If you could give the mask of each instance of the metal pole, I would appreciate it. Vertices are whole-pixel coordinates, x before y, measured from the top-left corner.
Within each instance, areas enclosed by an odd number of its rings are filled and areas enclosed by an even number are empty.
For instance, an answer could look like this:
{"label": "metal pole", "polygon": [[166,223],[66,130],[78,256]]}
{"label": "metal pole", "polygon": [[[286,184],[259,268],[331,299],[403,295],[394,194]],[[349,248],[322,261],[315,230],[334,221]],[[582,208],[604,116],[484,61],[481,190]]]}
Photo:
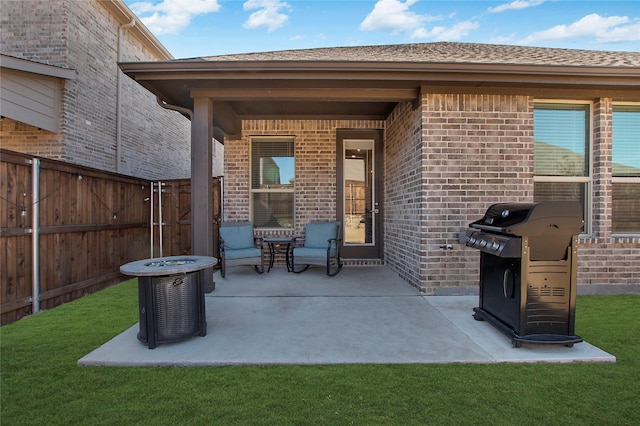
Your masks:
{"label": "metal pole", "polygon": [[40,210],[39,201],[40,159],[35,157],[32,161],[32,236],[32,314],[38,313],[40,309],[40,286],[39,243],[40,225],[39,216]]}
{"label": "metal pole", "polygon": [[159,251],[160,257],[163,257],[163,228],[162,205],[162,183],[160,180],[158,183],[158,214],[159,236]]}
{"label": "metal pole", "polygon": [[154,202],[155,204],[154,197],[154,189],[155,183],[150,181],[150,189],[151,187],[150,194],[150,258],[154,258]]}

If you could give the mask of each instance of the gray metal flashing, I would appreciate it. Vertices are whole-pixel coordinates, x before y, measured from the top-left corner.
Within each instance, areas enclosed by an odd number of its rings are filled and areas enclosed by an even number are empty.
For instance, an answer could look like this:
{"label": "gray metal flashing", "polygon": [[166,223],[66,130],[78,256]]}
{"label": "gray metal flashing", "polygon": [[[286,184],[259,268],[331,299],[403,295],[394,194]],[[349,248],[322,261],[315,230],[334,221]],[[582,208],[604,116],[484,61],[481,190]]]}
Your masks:
{"label": "gray metal flashing", "polygon": [[70,80],[75,80],[76,76],[76,70],[54,66],[19,58],[3,54],[0,54],[0,66],[3,68],[11,69],[45,76]]}

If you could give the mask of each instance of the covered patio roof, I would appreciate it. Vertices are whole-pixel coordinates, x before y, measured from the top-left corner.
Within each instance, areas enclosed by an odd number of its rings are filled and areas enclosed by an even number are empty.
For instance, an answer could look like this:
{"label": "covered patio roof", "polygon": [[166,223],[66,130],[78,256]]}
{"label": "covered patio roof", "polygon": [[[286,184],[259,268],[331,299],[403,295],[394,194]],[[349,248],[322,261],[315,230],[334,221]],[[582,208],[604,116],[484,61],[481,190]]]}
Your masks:
{"label": "covered patio roof", "polygon": [[193,110],[194,98],[205,97],[214,101],[214,127],[227,135],[239,135],[241,119],[385,119],[398,102],[417,101],[422,91],[438,92],[442,90],[502,94],[524,93],[542,97],[555,96],[588,97],[592,98],[600,93],[621,98],[640,96],[640,52],[607,52],[445,42],[437,43],[311,49],[228,55],[154,62],[120,63],[121,69],[167,104]]}

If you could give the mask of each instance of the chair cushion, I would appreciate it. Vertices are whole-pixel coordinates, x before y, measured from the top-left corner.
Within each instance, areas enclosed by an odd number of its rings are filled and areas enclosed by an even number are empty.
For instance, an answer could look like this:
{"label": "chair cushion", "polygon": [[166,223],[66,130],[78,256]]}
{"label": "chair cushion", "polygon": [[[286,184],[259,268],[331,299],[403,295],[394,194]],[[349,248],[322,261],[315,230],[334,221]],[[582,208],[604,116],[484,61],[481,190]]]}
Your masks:
{"label": "chair cushion", "polygon": [[[293,249],[293,255],[295,260],[296,257],[301,258],[318,258],[326,260],[327,256],[327,248],[317,248],[299,247]],[[330,255],[332,257],[336,257],[336,249],[332,247]]]}
{"label": "chair cushion", "polygon": [[[322,248],[326,249],[328,245],[327,239],[337,238],[337,222],[324,222],[322,223],[310,223],[306,225],[306,231],[304,247],[311,248]],[[325,252],[324,256],[326,256]]]}
{"label": "chair cushion", "polygon": [[253,226],[225,226],[220,228],[220,235],[224,242],[225,249],[236,249],[255,248],[255,245],[253,233]]}
{"label": "chair cushion", "polygon": [[260,249],[256,248],[233,249],[229,249],[225,248],[224,255],[226,260],[240,259],[247,258],[260,257],[261,253]]}

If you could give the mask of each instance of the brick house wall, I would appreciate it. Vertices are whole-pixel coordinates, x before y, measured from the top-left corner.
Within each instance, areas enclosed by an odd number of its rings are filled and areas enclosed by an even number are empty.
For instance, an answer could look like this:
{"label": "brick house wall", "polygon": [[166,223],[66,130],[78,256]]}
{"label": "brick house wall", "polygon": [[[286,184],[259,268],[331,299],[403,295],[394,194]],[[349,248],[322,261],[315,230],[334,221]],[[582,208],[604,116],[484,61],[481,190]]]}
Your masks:
{"label": "brick house wall", "polygon": [[387,119],[385,139],[385,199],[384,248],[385,263],[399,274],[406,281],[417,287],[427,280],[428,271],[424,267],[423,260],[428,232],[424,224],[424,210],[427,204],[425,188],[421,174],[426,161],[422,140],[421,112],[420,108],[414,110],[411,103],[404,103],[397,106]]}
{"label": "brick house wall", "polygon": [[[477,291],[480,253],[459,242],[458,234],[483,215],[489,205],[498,202],[529,202],[533,200],[534,180],[533,96],[511,95],[424,93],[417,108],[411,103],[400,103],[385,121],[244,120],[242,139],[225,141],[225,220],[249,220],[249,143],[252,136],[294,136],[296,163],[296,230],[281,232],[290,235],[302,235],[304,224],[312,220],[334,220],[336,209],[336,130],[342,128],[385,128],[384,155],[384,263],[426,295],[469,294]],[[583,293],[614,291],[618,285],[637,285],[640,280],[640,246],[638,237],[616,237],[611,235],[611,99],[599,99],[594,105],[593,234],[580,237],[578,283]]]}
{"label": "brick house wall", "polygon": [[60,159],[64,158],[64,138],[62,133],[55,133],[40,129],[33,126],[4,117],[0,118],[0,147],[7,149],[53,159]]}
{"label": "brick house wall", "polygon": [[578,265],[578,283],[590,285],[593,289],[585,288],[585,292],[595,293],[602,290],[604,285],[613,288],[620,286],[631,285],[640,286],[640,237],[634,236],[617,236],[612,233],[612,121],[613,103],[611,98],[600,98],[595,100],[593,107],[593,171],[592,234],[580,238]]}
{"label": "brick house wall", "polygon": [[[67,80],[64,85],[60,133],[56,134],[4,118],[1,124],[3,148],[116,172],[116,120],[118,61],[118,34],[121,24],[96,0],[87,1],[65,0],[3,0],[0,12],[0,51],[7,55],[60,67],[77,70],[76,80]],[[155,96],[131,79],[121,74],[122,84],[120,173],[147,179],[167,179],[188,177],[190,173],[190,121],[177,112],[166,110],[157,105]],[[144,61],[160,59],[127,30],[123,30],[121,57],[123,61]]]}
{"label": "brick house wall", "polygon": [[[424,180],[426,205],[423,213],[424,221],[420,223],[426,243],[420,246],[423,253],[421,269],[426,279],[421,279],[419,287],[429,294],[450,294],[476,284],[478,280],[479,253],[458,243],[456,233],[467,228],[467,224],[482,216],[489,204],[497,202],[527,202],[533,200],[533,98],[525,96],[450,94],[428,94],[423,96],[422,107],[423,145],[426,155]],[[593,232],[579,239],[578,284],[583,292],[617,291],[613,287],[629,285],[637,286],[640,281],[640,237],[618,237],[611,234],[611,137],[612,99],[597,99],[593,108],[593,209],[592,214]]]}
{"label": "brick house wall", "polygon": [[[458,243],[458,234],[466,229],[469,223],[481,217],[489,203],[508,201],[527,201],[533,198],[533,106],[531,98],[523,96],[428,93],[423,95],[419,114],[411,111],[408,105],[398,107],[404,109],[387,128],[387,170],[396,169],[406,177],[399,176],[401,184],[394,184],[391,171],[388,177],[388,192],[401,199],[397,203],[398,226],[406,228],[397,241],[390,242],[396,235],[390,231],[385,242],[394,246],[388,253],[386,259],[397,271],[405,271],[405,279],[428,294],[449,294],[457,292],[466,292],[478,282],[479,253]],[[405,151],[404,155],[395,155],[392,146]],[[387,205],[387,215],[393,207]],[[404,246],[406,240],[410,242],[408,247]]]}
{"label": "brick house wall", "polygon": [[282,231],[283,234],[299,236],[303,234],[305,224],[314,220],[336,220],[336,181],[337,177],[336,162],[336,130],[342,128],[379,129],[384,127],[384,122],[376,120],[245,120],[243,123],[242,138],[235,140],[225,140],[224,154],[225,158],[225,177],[223,202],[224,220],[246,220],[250,219],[249,192],[250,162],[250,141],[253,136],[291,136],[295,138],[294,148],[295,152],[295,231]]}

